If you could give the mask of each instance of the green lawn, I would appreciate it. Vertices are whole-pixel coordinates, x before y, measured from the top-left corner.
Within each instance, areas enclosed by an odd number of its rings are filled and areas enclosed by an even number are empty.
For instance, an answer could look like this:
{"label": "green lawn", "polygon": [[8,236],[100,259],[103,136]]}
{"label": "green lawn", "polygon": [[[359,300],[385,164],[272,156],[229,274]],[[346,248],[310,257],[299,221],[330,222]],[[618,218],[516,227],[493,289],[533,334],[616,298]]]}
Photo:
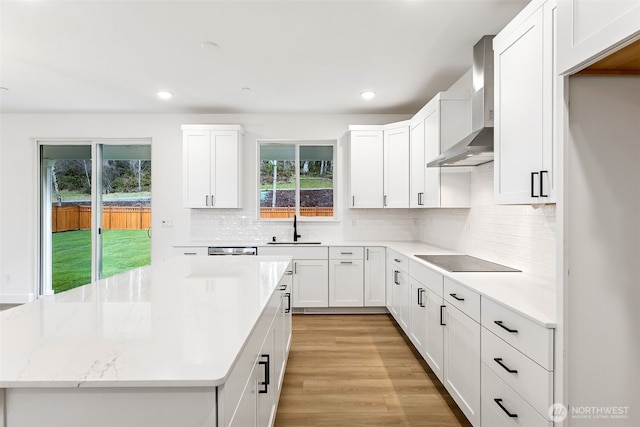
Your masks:
{"label": "green lawn", "polygon": [[[52,251],[53,275],[53,289],[57,293],[91,282],[91,238],[89,230],[53,233]],[[147,234],[147,230],[104,230],[103,235],[103,278],[141,266],[149,264],[151,259],[150,239]]]}
{"label": "green lawn", "polygon": [[[300,188],[305,189],[333,189],[333,183],[332,179],[323,178],[307,177],[301,177],[300,182]],[[296,187],[295,181],[284,183],[277,183],[277,189],[283,190],[284,189],[295,189]],[[273,185],[271,184],[261,184],[261,190],[273,190]]]}

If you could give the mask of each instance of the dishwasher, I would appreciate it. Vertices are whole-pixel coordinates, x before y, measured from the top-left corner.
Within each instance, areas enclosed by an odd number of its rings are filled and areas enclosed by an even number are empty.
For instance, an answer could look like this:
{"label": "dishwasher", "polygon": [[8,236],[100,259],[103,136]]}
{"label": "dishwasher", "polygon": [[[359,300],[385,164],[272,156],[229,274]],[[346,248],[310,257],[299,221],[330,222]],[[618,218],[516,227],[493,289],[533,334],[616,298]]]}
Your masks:
{"label": "dishwasher", "polygon": [[223,246],[218,247],[208,247],[208,256],[253,256],[257,255],[257,247],[253,246]]}

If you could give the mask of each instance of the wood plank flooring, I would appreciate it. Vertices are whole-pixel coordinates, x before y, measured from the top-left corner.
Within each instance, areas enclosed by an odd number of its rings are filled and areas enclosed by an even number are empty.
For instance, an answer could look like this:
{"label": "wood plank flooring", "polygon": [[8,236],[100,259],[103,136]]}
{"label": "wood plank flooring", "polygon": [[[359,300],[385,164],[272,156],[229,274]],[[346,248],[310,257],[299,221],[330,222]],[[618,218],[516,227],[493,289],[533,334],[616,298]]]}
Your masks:
{"label": "wood plank flooring", "polygon": [[275,427],[360,426],[435,426],[442,427],[470,425],[437,378],[416,351],[389,315],[299,315],[293,315],[293,329],[292,344],[275,423]]}

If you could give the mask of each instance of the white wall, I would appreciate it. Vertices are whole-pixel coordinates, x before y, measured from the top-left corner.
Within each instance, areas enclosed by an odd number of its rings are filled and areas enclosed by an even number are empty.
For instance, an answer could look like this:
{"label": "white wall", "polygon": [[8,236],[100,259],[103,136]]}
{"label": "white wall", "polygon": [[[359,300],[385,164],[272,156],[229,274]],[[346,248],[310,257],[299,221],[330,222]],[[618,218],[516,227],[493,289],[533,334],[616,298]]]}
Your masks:
{"label": "white wall", "polygon": [[[154,261],[165,258],[172,253],[171,245],[188,243],[192,241],[263,241],[273,235],[285,238],[290,228],[290,224],[260,223],[256,221],[256,139],[340,139],[350,124],[381,124],[407,119],[404,115],[122,115],[97,114],[6,114],[2,116],[0,172],[2,203],[0,207],[0,252],[0,302],[23,302],[35,298],[37,278],[37,167],[36,139],[95,138],[152,138],[152,257]],[[245,174],[244,209],[217,212],[182,209],[181,124],[193,124],[197,123],[239,123],[245,130]],[[304,238],[323,239],[410,239],[417,234],[417,214],[408,210],[342,212],[342,222],[329,224],[301,224],[300,230]],[[346,176],[338,177],[338,191],[344,193]],[[173,228],[161,228],[159,222],[167,218],[173,222]]]}

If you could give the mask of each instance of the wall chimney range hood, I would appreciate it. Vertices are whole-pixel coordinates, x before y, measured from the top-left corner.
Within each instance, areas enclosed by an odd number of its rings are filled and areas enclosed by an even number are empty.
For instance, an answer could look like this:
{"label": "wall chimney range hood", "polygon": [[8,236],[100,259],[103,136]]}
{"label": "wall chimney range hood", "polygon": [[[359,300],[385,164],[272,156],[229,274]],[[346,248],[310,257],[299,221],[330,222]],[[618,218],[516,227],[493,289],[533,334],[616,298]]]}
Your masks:
{"label": "wall chimney range hood", "polygon": [[451,167],[476,166],[493,161],[494,142],[493,123],[494,97],[494,70],[492,42],[494,35],[485,35],[473,46],[473,85],[474,93],[472,97],[472,133],[451,147],[427,164],[427,167]]}

